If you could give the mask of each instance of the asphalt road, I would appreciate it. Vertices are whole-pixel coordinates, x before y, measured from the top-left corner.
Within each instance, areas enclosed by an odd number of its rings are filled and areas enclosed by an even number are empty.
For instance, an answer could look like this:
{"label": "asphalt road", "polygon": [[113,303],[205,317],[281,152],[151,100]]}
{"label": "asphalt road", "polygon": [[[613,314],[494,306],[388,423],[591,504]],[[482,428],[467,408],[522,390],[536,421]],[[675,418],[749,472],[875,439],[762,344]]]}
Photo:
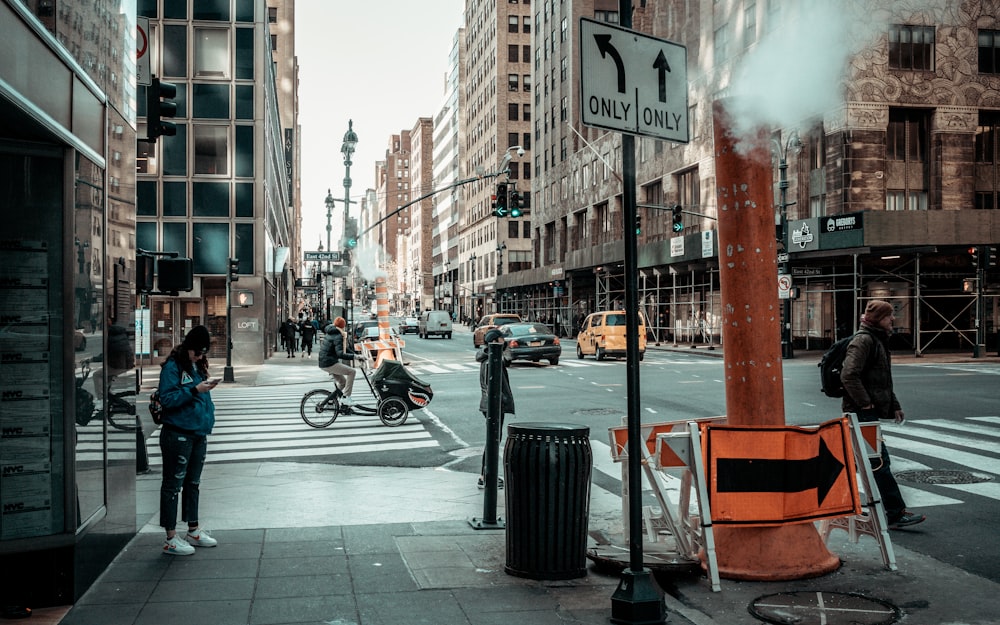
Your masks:
{"label": "asphalt road", "polygon": [[[893,368],[896,390],[908,418],[902,426],[888,425],[884,430],[893,465],[910,508],[928,515],[928,521],[909,530],[891,533],[896,543],[995,581],[1000,581],[1000,544],[994,534],[1000,511],[1000,454],[996,441],[1000,438],[1000,366],[995,363],[896,363]],[[559,365],[514,362],[509,373],[517,407],[516,422],[567,422],[589,426],[596,454],[606,449],[607,429],[626,416],[626,361],[576,360],[571,342],[567,342]],[[479,391],[471,335],[458,331],[452,340],[408,338],[406,352],[412,368],[433,385],[436,395],[430,409],[438,423],[469,448],[450,463],[463,470],[478,473],[479,453],[485,441],[485,424],[478,411]],[[649,422],[726,414],[723,359],[702,353],[650,351],[640,365],[641,420]],[[783,362],[786,424],[814,425],[839,416],[839,402],[820,393],[815,355]],[[608,489],[620,488],[620,479],[595,471],[595,484]]]}

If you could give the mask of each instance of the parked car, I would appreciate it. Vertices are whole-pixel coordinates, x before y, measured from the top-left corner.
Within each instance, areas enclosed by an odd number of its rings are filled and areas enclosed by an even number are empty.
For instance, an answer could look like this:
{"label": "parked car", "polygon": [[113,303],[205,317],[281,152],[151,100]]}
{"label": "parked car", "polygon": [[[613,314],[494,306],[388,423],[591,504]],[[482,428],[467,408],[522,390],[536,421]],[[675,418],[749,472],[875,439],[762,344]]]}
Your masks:
{"label": "parked car", "polygon": [[505,344],[503,355],[504,359],[508,364],[516,360],[528,360],[536,363],[544,359],[552,365],[557,365],[561,354],[560,341],[545,324],[533,323],[511,323],[500,326],[499,330],[503,336]]}
{"label": "parked car", "polygon": [[431,335],[443,336],[448,339],[452,339],[452,320],[449,312],[441,310],[425,310],[421,315],[418,322],[418,335],[425,339]]}
{"label": "parked car", "polygon": [[495,313],[483,316],[476,325],[473,334],[474,347],[478,347],[483,344],[485,333],[491,329],[507,324],[521,322],[522,320],[520,316],[516,314]]}
{"label": "parked car", "polygon": [[[577,338],[576,356],[581,359],[586,355],[594,355],[596,360],[602,360],[607,356],[620,357],[626,356],[626,314],[624,310],[594,312],[585,319]],[[639,346],[639,360],[643,359],[646,346],[646,325],[644,317],[640,311],[638,332]]]}
{"label": "parked car", "polygon": [[399,325],[399,333],[403,335],[410,333],[418,333],[419,329],[418,325],[419,321],[417,317],[412,316],[408,316],[403,318]]}
{"label": "parked car", "polygon": [[377,320],[364,320],[356,323],[353,328],[352,335],[355,342],[359,342],[364,339],[371,338],[377,338],[379,333]]}

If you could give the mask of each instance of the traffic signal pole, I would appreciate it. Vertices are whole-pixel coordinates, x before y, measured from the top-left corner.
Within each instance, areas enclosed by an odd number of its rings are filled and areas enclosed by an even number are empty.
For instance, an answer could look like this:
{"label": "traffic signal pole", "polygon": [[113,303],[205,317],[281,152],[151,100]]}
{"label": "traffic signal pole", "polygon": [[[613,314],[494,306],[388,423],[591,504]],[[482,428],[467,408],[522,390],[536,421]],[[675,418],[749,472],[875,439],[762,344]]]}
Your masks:
{"label": "traffic signal pole", "polygon": [[235,258],[229,258],[227,262],[226,305],[227,312],[226,319],[226,364],[224,368],[223,377],[223,382],[235,382],[234,373],[232,363],[232,349],[233,345],[232,336],[232,283],[238,280],[238,272],[239,260]]}

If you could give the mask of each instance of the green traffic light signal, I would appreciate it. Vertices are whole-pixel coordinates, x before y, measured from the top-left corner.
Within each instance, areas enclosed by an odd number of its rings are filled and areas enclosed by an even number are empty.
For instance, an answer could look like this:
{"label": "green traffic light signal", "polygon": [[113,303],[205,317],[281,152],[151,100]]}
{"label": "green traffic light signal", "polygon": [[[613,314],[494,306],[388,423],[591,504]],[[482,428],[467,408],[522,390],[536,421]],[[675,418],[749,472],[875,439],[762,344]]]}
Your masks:
{"label": "green traffic light signal", "polygon": [[676,204],[672,208],[672,228],[673,232],[679,233],[684,230],[682,213],[683,213],[682,205]]}

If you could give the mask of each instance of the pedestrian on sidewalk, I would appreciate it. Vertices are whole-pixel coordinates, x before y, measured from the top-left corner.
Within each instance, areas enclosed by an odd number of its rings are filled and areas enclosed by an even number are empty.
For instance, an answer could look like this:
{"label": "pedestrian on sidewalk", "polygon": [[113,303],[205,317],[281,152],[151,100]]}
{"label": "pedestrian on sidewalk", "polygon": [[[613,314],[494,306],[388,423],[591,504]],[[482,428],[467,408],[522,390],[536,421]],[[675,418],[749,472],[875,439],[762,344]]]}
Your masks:
{"label": "pedestrian on sidewalk", "polygon": [[[503,334],[495,328],[485,332],[483,344],[476,354],[476,359],[480,364],[480,373],[481,399],[479,408],[485,419],[488,414],[489,397],[488,393],[489,379],[489,347],[490,343],[504,344]],[[500,426],[501,438],[505,414],[514,415],[515,411],[514,401],[510,385],[507,368],[508,364],[505,360],[501,359],[502,363]],[[485,488],[486,458],[486,451],[484,447],[481,466],[481,472],[477,484],[479,488]],[[498,487],[503,488],[503,480],[498,477]]]}
{"label": "pedestrian on sidewalk", "polygon": [[356,404],[351,397],[356,371],[354,367],[343,362],[353,363],[356,355],[345,345],[349,345],[346,332],[346,322],[343,317],[337,317],[332,324],[328,325],[325,331],[326,337],[321,346],[318,361],[319,367],[330,374],[333,378],[342,396],[339,401],[342,405],[351,406]]}
{"label": "pedestrian on sidewalk", "polygon": [[312,347],[316,333],[316,329],[311,320],[307,318],[300,324],[300,331],[302,344],[303,358],[311,358]]}
{"label": "pedestrian on sidewalk", "polygon": [[284,342],[287,356],[287,358],[291,358],[295,357],[296,345],[296,326],[291,317],[290,317],[281,325],[281,335]]}
{"label": "pedestrian on sidewalk", "polygon": [[[180,346],[174,348],[161,366],[158,388],[163,414],[159,441],[162,457],[162,476],[160,492],[160,525],[166,530],[166,539],[161,552],[172,555],[192,555],[195,547],[214,547],[218,543],[199,524],[200,481],[207,451],[207,437],[214,427],[215,413],[210,391],[216,387],[221,378],[209,379],[207,356],[211,341],[208,329],[200,325],[190,329]],[[178,497],[181,501],[181,520],[187,523],[187,531],[183,541],[176,533]]]}
{"label": "pedestrian on sidewalk", "polygon": [[[901,425],[906,417],[894,392],[891,371],[891,356],[888,347],[888,338],[891,334],[894,317],[892,304],[881,300],[870,300],[861,319],[861,326],[848,346],[840,376],[845,390],[842,406],[843,411],[856,413],[860,422],[872,422],[880,420],[891,420]],[[926,516],[908,511],[897,483],[891,472],[888,450],[883,443],[880,458],[871,460],[873,473],[885,510],[890,530],[922,523]]]}

